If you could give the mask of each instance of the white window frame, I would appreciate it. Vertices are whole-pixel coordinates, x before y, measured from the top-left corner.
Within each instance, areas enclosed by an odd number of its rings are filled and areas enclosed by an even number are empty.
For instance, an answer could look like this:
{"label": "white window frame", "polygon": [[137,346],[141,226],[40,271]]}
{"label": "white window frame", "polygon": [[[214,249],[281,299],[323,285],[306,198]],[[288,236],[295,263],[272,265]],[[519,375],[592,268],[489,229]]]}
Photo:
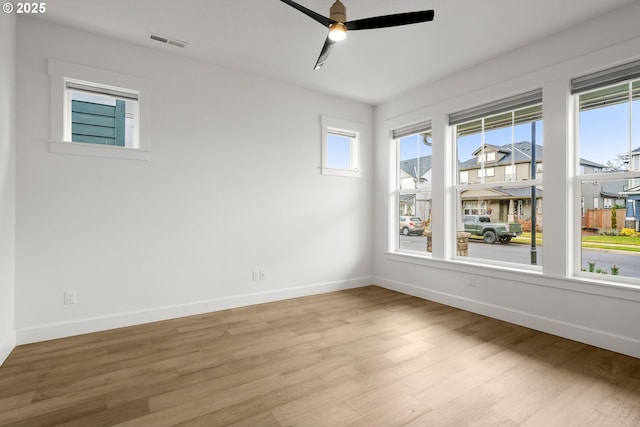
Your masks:
{"label": "white window frame", "polygon": [[[602,173],[601,169],[595,167],[589,172],[580,164],[580,96],[595,90],[599,90],[620,85],[626,83],[631,83],[639,80],[636,74],[627,74],[633,77],[627,78],[624,68],[629,67],[640,71],[640,61],[635,63],[621,66],[573,79],[572,84],[572,94],[571,101],[573,109],[573,119],[574,136],[573,141],[574,161],[574,170],[580,170],[573,178],[573,193],[574,207],[578,204],[584,205],[584,198],[582,194],[582,185],[587,184],[594,184],[606,181],[632,180],[640,177],[640,171],[627,170],[618,172]],[[613,285],[620,284],[631,284],[636,286],[640,283],[640,279],[633,277],[605,275],[596,274],[582,271],[582,257],[581,218],[574,214],[572,227],[575,238],[573,240],[573,270],[571,276]],[[633,142],[633,132],[629,127],[629,154],[637,142]],[[640,114],[629,107],[629,124],[633,123],[632,115]],[[585,81],[592,81],[587,85],[580,86]],[[584,215],[584,208],[579,211]],[[598,198],[594,198],[594,205]],[[599,208],[596,204],[595,209]]]}
{"label": "white window frame", "polygon": [[477,157],[478,159],[477,163],[494,162],[497,160],[496,153],[495,151],[490,151],[478,155]]}
{"label": "white window frame", "polygon": [[462,185],[468,185],[469,183],[469,171],[460,171],[459,173],[460,175],[459,180],[459,184]]}
{"label": "white window frame", "polygon": [[[362,177],[364,172],[361,168],[360,153],[360,149],[363,131],[363,125],[357,122],[325,116],[321,116],[321,136],[322,142],[321,171],[322,175],[350,177]],[[348,136],[350,139],[350,162],[349,167],[345,169],[339,168],[331,168],[328,164],[329,155],[328,150],[328,139],[330,134],[335,134],[343,136]]]}
{"label": "white window frame", "polygon": [[[481,132],[485,132],[484,126],[485,120],[498,115],[502,115],[508,112],[512,112],[512,122],[515,118],[515,113],[524,109],[537,106],[542,107],[542,90],[539,89],[484,105],[476,108],[472,108],[449,114],[449,130],[454,152],[457,152],[458,139],[457,134],[457,126],[481,120]],[[462,202],[462,193],[471,190],[488,190],[498,187],[505,189],[511,188],[534,187],[543,188],[543,182],[541,177],[524,181],[503,181],[487,180],[483,178],[496,176],[494,166],[485,167],[485,163],[481,161],[481,168],[477,173],[480,183],[465,185],[459,182],[452,185],[455,192],[455,204],[454,217],[457,224],[457,229],[463,229],[462,218],[464,214]],[[452,244],[449,249],[449,257],[454,260],[493,266],[504,267],[521,271],[528,271],[543,272],[543,266],[509,262],[484,258],[469,258],[455,255],[454,248]],[[452,166],[453,170],[458,171],[458,158],[456,154],[452,158],[453,162]],[[487,148],[482,135],[481,140],[481,146]],[[516,209],[522,209],[522,200],[520,205],[516,204]],[[512,143],[515,143],[514,135],[512,131]],[[487,157],[477,156],[482,160]],[[541,115],[539,120],[543,120]]]}
{"label": "white window frame", "polygon": [[[423,258],[428,259],[432,258],[432,253],[412,250],[400,247],[399,221],[401,216],[398,209],[401,203],[401,195],[414,195],[417,207],[418,196],[422,194],[433,194],[433,188],[401,188],[400,147],[400,140],[405,137],[422,134],[426,132],[432,133],[432,128],[431,119],[425,119],[421,117],[419,120],[408,125],[404,123],[389,128],[390,132],[390,156],[391,200],[389,219],[389,251],[398,254],[409,254]],[[433,218],[421,218],[425,223],[425,233],[428,229],[427,221]],[[416,217],[418,212],[413,212]]]}
{"label": "white window frame", "polygon": [[493,167],[485,167],[485,168],[477,170],[477,178],[494,177],[495,175],[495,168]]}
{"label": "white window frame", "polygon": [[517,179],[517,168],[515,164],[511,164],[509,165],[505,165],[504,167],[504,171],[505,181],[509,182],[518,180]]}
{"label": "white window frame", "polygon": [[[150,157],[150,144],[147,119],[145,113],[148,109],[142,105],[150,102],[151,84],[149,80],[120,73],[71,63],[53,59],[48,59],[48,73],[50,77],[50,92],[51,96],[50,115],[50,131],[49,148],[52,153],[148,161]],[[138,103],[136,147],[123,147],[102,145],[71,141],[70,132],[70,116],[67,85],[68,82],[80,83],[95,88],[98,92],[102,90],[128,93],[137,95]]]}

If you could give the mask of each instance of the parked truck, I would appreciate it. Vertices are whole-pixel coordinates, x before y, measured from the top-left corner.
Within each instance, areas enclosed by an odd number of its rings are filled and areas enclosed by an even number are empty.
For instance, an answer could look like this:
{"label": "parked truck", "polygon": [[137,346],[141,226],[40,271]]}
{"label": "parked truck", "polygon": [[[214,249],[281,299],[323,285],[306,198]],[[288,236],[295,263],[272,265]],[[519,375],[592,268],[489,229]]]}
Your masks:
{"label": "parked truck", "polygon": [[518,223],[493,223],[488,215],[465,215],[463,219],[464,227],[465,231],[477,236],[483,236],[484,242],[492,244],[499,240],[502,243],[509,243],[512,238],[522,234],[522,226]]}

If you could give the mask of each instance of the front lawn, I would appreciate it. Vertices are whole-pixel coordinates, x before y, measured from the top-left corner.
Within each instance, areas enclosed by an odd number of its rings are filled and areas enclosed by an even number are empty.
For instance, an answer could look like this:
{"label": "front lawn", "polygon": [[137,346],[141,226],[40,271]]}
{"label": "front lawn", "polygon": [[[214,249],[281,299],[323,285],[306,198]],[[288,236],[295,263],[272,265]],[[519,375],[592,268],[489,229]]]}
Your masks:
{"label": "front lawn", "polygon": [[618,244],[627,245],[640,246],[640,237],[624,236],[582,236],[582,242],[590,242],[604,244]]}
{"label": "front lawn", "polygon": [[[631,252],[640,252],[640,237],[620,236],[582,236],[582,248],[589,248],[624,251]],[[522,235],[512,239],[511,243],[531,245],[531,232],[523,232]],[[542,233],[536,233],[536,246],[542,246],[543,238]],[[476,240],[482,240],[482,236],[472,236],[471,239]]]}

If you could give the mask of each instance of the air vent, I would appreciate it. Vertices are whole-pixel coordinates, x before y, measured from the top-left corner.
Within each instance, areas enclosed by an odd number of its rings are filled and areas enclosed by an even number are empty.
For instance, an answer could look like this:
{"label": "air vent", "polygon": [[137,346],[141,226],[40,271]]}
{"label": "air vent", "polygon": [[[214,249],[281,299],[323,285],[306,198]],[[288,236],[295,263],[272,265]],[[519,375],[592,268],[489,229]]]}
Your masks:
{"label": "air vent", "polygon": [[189,44],[186,42],[152,33],[149,33],[149,38],[152,40],[165,44],[167,44],[181,48],[184,48]]}

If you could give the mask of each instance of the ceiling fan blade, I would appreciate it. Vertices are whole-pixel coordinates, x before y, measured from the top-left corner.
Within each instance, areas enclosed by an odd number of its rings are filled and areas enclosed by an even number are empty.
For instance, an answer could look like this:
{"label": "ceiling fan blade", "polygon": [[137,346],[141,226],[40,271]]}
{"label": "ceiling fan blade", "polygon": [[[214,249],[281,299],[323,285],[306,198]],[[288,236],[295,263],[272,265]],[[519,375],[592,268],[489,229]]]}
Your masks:
{"label": "ceiling fan blade", "polygon": [[336,22],[329,18],[319,14],[293,1],[289,0],[280,0],[283,2],[294,8],[325,26],[327,27]]}
{"label": "ceiling fan blade", "polygon": [[428,10],[426,11],[421,11],[404,13],[367,18],[351,21],[344,23],[347,30],[360,30],[381,28],[412,24],[430,21],[434,19],[434,10]]}
{"label": "ceiling fan blade", "polygon": [[321,68],[327,60],[329,53],[335,42],[328,37],[327,37],[314,69],[315,70],[317,70]]}

